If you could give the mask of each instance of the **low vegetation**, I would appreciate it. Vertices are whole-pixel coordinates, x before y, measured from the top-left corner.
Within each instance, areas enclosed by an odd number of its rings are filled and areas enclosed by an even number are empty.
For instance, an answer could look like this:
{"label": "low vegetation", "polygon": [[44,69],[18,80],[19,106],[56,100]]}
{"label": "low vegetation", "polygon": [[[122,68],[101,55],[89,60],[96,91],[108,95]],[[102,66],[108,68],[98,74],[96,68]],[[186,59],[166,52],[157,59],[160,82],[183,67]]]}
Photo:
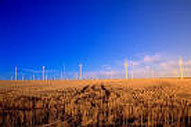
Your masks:
{"label": "low vegetation", "polygon": [[60,81],[19,81],[15,82],[7,81],[0,81],[0,126],[13,127],[33,127],[35,126],[44,127],[109,127],[168,127],[191,126],[191,80],[189,79],[182,80],[178,79],[156,79],[140,80],[131,80],[127,81],[123,80],[106,80]]}

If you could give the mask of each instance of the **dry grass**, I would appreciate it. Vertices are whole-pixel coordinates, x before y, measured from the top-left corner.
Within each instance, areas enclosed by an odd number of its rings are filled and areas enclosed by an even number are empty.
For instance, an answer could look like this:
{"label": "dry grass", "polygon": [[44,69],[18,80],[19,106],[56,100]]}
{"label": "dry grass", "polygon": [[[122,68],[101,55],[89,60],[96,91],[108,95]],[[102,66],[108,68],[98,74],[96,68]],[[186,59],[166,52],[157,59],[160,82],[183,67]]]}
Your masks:
{"label": "dry grass", "polygon": [[23,126],[31,127],[34,126],[40,126],[47,127],[51,126],[58,127],[73,127],[77,126],[88,127],[101,127],[105,126],[110,127],[118,126],[125,127],[168,127],[191,126],[191,80],[189,79],[182,80],[176,79],[150,79],[148,80],[139,79],[135,80],[131,80],[127,81],[123,80],[106,80],[60,81],[16,81],[18,82],[10,81],[0,81],[0,126],[12,127]]}

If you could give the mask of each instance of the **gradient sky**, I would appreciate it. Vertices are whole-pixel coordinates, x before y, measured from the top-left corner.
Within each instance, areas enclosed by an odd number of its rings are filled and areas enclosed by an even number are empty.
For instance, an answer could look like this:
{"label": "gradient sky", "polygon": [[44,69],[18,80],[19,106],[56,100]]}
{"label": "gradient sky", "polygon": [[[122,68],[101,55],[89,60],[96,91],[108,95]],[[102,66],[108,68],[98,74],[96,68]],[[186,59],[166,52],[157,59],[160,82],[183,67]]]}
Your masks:
{"label": "gradient sky", "polygon": [[108,69],[112,70],[120,70],[123,60],[126,58],[135,62],[143,60],[144,61],[147,57],[155,59],[155,57],[169,59],[177,59],[180,55],[189,62],[191,58],[191,0],[59,0],[0,0],[0,74],[0,79],[10,77],[10,75],[14,70],[14,66],[27,69],[40,70],[43,64],[46,66],[48,70],[57,70],[61,69],[63,64],[65,65],[68,72],[75,72],[79,70],[78,65],[81,61],[84,65],[84,71],[93,73],[97,71],[104,71]]}

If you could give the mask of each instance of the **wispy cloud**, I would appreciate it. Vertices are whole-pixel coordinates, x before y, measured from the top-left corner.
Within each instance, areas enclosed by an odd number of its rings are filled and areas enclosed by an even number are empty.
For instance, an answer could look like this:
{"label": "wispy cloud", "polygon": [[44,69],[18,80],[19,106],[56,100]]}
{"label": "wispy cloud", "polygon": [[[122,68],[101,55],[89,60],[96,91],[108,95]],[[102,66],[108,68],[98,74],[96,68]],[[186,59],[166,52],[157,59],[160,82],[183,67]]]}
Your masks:
{"label": "wispy cloud", "polygon": [[[129,77],[133,71],[134,74],[134,77],[138,78],[153,77],[175,77],[179,76],[179,68],[178,57],[175,59],[168,57],[159,53],[155,53],[154,55],[146,54],[145,54],[140,57],[135,58],[132,60],[128,60],[129,66],[129,71],[128,69]],[[117,78],[120,77],[120,78],[124,78],[125,76],[124,61],[126,60],[121,60],[120,62],[119,59],[116,65],[114,70],[110,65],[103,65],[102,68],[104,67],[105,69],[101,71],[97,72],[92,72],[88,74],[92,76],[103,77],[109,77],[109,76]],[[191,60],[184,60],[184,68],[185,76],[191,76]]]}
{"label": "wispy cloud", "polygon": [[144,56],[143,62],[148,63],[154,63],[159,62],[163,59],[161,59],[161,55],[157,54],[153,55],[148,55]]}
{"label": "wispy cloud", "polygon": [[[164,77],[175,77],[179,76],[179,71],[180,73],[179,66],[179,61],[178,63],[179,58],[174,58],[168,57],[159,53],[154,53],[156,54],[146,54],[139,56],[135,57],[132,59],[127,59],[128,61],[128,74],[130,78],[134,73],[134,78],[139,78]],[[94,78],[100,79],[121,78],[125,78],[125,69],[124,65],[125,59],[121,60],[118,60],[114,61],[112,65],[108,64],[104,64],[99,67],[94,71],[88,70],[90,71],[83,71],[83,77],[87,79],[96,79]],[[70,79],[75,79],[79,78],[79,71],[74,72],[66,71],[64,75],[65,76],[61,76],[61,71],[57,70],[50,70],[46,69],[46,74],[49,78],[53,77],[57,77],[58,78],[62,77]],[[32,76],[30,74],[34,73],[33,74],[41,76],[42,72],[42,70],[37,70],[26,68],[20,68],[20,70],[19,74],[21,71],[26,77],[28,73],[30,78]],[[187,76],[191,76],[191,60],[186,59],[182,59],[184,60],[184,75]]]}

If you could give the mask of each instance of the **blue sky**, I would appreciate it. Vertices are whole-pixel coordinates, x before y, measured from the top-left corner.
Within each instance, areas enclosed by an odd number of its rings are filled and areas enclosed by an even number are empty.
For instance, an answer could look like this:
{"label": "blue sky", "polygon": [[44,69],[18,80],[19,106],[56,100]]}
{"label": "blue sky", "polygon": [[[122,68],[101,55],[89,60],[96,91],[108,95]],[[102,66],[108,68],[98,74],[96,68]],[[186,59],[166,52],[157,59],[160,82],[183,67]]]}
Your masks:
{"label": "blue sky", "polygon": [[49,71],[53,70],[60,71],[64,64],[67,72],[72,74],[78,72],[79,68],[78,64],[81,62],[84,64],[84,72],[95,75],[98,73],[108,73],[108,70],[114,72],[123,71],[122,66],[125,58],[134,62],[140,61],[144,61],[144,58],[151,58],[160,57],[161,60],[158,60],[156,69],[160,68],[159,64],[169,61],[175,61],[182,55],[188,64],[191,59],[190,54],[191,56],[191,1],[189,0],[90,0],[72,0],[68,1],[48,0],[16,0],[2,0],[0,3],[0,61],[0,79],[9,78],[13,73],[15,65],[23,71],[19,74],[32,75],[25,70],[30,69],[39,71],[44,64]]}

